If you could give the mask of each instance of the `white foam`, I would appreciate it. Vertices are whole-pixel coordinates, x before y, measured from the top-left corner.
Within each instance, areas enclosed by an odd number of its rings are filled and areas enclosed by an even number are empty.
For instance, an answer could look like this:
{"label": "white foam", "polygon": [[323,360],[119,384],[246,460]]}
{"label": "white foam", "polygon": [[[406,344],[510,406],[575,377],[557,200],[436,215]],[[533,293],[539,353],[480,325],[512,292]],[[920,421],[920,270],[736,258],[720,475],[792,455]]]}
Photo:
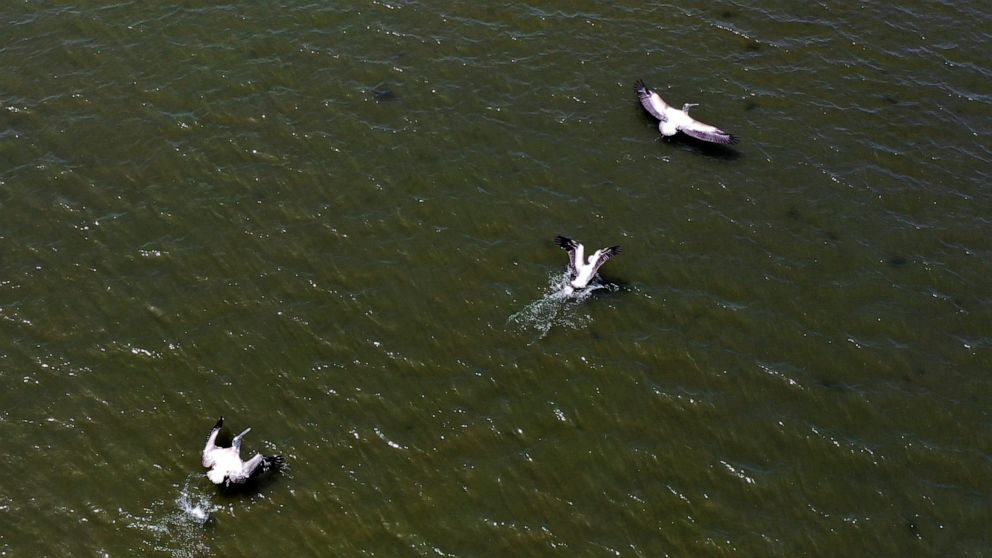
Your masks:
{"label": "white foam", "polygon": [[171,503],[167,501],[156,502],[144,510],[144,515],[134,515],[122,512],[129,523],[129,527],[143,531],[147,536],[144,542],[145,548],[167,553],[175,558],[192,558],[210,554],[205,528],[210,519],[212,513],[222,508],[211,501],[209,495],[199,488],[197,481],[203,479],[198,475],[189,475],[175,499]]}
{"label": "white foam", "polygon": [[209,499],[203,495],[199,495],[195,501],[188,490],[188,483],[181,492],[176,501],[177,507],[191,519],[196,522],[203,524],[209,519],[213,506]]}
{"label": "white foam", "polygon": [[567,271],[563,273],[555,272],[549,275],[547,289],[544,295],[508,318],[508,322],[526,330],[535,330],[539,333],[537,339],[543,338],[555,326],[577,329],[583,327],[591,321],[591,317],[580,310],[580,304],[592,296],[594,291],[605,288],[615,290],[616,286],[600,284],[596,279],[584,289],[576,290],[570,286],[570,275]]}

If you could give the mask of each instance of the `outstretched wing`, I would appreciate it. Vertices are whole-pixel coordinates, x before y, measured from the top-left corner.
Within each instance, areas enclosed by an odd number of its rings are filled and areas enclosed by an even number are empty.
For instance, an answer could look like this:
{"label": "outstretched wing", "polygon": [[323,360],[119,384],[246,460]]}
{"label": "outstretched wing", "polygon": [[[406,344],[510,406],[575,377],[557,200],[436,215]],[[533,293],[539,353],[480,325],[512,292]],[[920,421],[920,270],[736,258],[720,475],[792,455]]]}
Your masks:
{"label": "outstretched wing", "polygon": [[718,128],[694,120],[688,124],[680,126],[680,130],[684,133],[692,137],[709,142],[728,145],[738,143],[738,138]]}
{"label": "outstretched wing", "polygon": [[212,467],[214,463],[213,452],[216,448],[216,439],[223,425],[224,417],[220,417],[211,430],[202,453],[202,465],[205,467]]}
{"label": "outstretched wing", "polygon": [[653,116],[657,119],[663,121],[667,120],[664,114],[665,109],[667,105],[657,93],[647,88],[643,81],[639,79],[634,84],[638,97],[643,107]]}
{"label": "outstretched wing", "polygon": [[608,260],[614,256],[622,252],[623,248],[619,245],[615,245],[598,251],[599,255],[594,264],[593,273],[594,275],[602,265]]}
{"label": "outstretched wing", "polygon": [[240,452],[240,450],[244,436],[251,431],[251,428],[249,427],[235,437],[232,441],[232,447],[235,451]]}
{"label": "outstretched wing", "polygon": [[582,245],[569,238],[559,235],[555,237],[555,243],[559,246],[567,251],[570,259],[570,267],[573,274],[578,273],[578,269],[581,258]]}
{"label": "outstretched wing", "polygon": [[244,463],[239,477],[241,482],[248,480],[266,472],[281,469],[284,464],[284,460],[282,456],[264,456],[260,454],[256,454],[253,458]]}

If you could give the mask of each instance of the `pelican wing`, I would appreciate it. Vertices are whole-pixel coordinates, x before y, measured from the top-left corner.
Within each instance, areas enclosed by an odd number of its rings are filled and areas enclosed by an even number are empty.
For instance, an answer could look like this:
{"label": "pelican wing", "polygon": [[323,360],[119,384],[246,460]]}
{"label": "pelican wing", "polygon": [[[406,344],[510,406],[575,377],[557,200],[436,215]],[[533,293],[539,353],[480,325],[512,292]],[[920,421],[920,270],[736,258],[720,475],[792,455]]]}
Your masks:
{"label": "pelican wing", "polygon": [[238,435],[232,440],[232,448],[237,452],[239,452],[241,447],[244,436],[251,431],[250,426]]}
{"label": "pelican wing", "polygon": [[223,425],[223,417],[221,417],[211,430],[202,453],[202,465],[205,467],[212,467],[214,463],[213,453],[217,448],[216,443],[216,439]]}
{"label": "pelican wing", "polygon": [[620,245],[616,245],[603,249],[599,251],[599,256],[593,264],[593,274],[595,274],[602,265],[609,259],[623,251],[622,247]]}
{"label": "pelican wing", "polygon": [[238,478],[235,482],[243,482],[248,480],[268,471],[280,469],[284,463],[282,456],[264,456],[257,453],[254,457],[244,463]]}
{"label": "pelican wing", "polygon": [[203,467],[210,468],[215,464],[214,452],[214,448],[205,448],[202,455],[202,463]]}
{"label": "pelican wing", "polygon": [[559,235],[555,237],[555,243],[559,246],[567,251],[570,261],[570,267],[573,274],[578,274],[579,262],[576,256],[581,246],[573,240],[563,236]]}
{"label": "pelican wing", "polygon": [[709,142],[728,145],[737,143],[738,138],[720,129],[692,119],[691,122],[678,128],[685,134],[698,139]]}
{"label": "pelican wing", "polygon": [[639,79],[634,84],[639,99],[643,107],[653,116],[657,119],[663,121],[667,120],[665,113],[666,104],[657,93],[647,88],[643,81]]}

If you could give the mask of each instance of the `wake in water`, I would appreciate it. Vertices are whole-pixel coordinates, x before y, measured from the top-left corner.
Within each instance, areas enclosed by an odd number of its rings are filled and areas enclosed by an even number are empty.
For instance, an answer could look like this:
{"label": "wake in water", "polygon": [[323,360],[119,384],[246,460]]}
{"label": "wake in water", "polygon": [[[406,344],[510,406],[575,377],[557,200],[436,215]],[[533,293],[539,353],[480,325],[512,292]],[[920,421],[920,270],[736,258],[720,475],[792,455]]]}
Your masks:
{"label": "wake in water", "polygon": [[223,508],[212,503],[208,495],[200,491],[196,486],[197,475],[191,475],[186,480],[175,500],[171,503],[165,502],[156,502],[150,508],[146,508],[144,516],[135,516],[125,512],[124,516],[130,521],[129,526],[142,531],[148,535],[145,544],[156,551],[165,552],[176,558],[193,558],[209,554],[205,529],[211,518],[211,513]]}
{"label": "wake in water", "polygon": [[579,311],[581,303],[591,297],[595,291],[603,289],[614,291],[619,288],[614,285],[597,282],[591,283],[584,289],[577,290],[570,286],[571,273],[567,271],[563,273],[553,273],[549,275],[547,291],[541,298],[529,304],[525,308],[509,317],[508,322],[514,324],[522,329],[532,329],[538,332],[537,340],[543,338],[553,327],[558,326],[576,329],[583,327],[591,321],[591,317]]}

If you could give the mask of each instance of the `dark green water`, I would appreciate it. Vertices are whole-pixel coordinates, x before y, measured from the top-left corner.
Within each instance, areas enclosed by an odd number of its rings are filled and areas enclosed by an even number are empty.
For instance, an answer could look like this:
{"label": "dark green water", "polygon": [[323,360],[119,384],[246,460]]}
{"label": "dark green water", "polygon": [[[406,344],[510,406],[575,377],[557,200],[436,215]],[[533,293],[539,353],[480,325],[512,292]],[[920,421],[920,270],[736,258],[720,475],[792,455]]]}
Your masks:
{"label": "dark green water", "polygon": [[[0,7],[0,462],[0,556],[992,556],[992,386],[991,55],[992,10],[980,2],[749,4],[379,2],[339,5],[287,2],[10,2]],[[251,425],[244,449],[285,455],[290,468],[248,494],[219,494],[199,465],[202,442],[219,414],[235,433]],[[632,94],[640,77],[673,104],[699,102],[694,115],[744,138],[733,150],[662,140]],[[593,247],[621,243],[626,250],[602,269],[608,287],[576,302],[556,296],[567,259],[550,240],[568,234]]]}

